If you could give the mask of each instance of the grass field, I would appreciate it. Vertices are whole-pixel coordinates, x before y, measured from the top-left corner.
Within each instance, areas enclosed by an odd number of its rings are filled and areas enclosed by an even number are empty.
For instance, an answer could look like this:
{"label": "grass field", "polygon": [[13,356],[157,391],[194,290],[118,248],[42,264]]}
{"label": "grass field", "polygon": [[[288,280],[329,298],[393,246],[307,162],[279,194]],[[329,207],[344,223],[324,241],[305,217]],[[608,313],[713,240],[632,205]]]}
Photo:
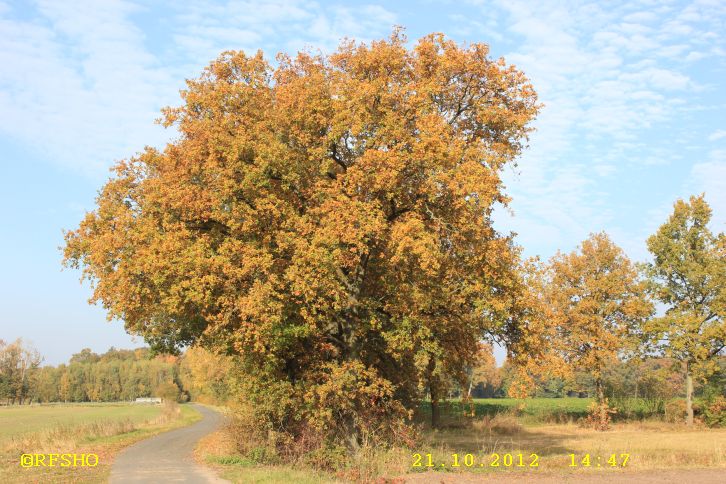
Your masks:
{"label": "grass field", "polygon": [[[381,476],[401,482],[439,482],[439,478],[458,476],[490,476],[499,478],[537,474],[553,476],[553,479],[596,476],[616,478],[618,473],[659,472],[683,473],[685,483],[692,469],[712,469],[715,474],[726,473],[726,429],[688,428],[684,425],[652,420],[637,422],[616,422],[609,431],[601,432],[578,426],[577,419],[585,414],[590,399],[528,399],[524,408],[518,408],[523,401],[511,399],[485,399],[475,401],[476,418],[462,417],[460,403],[449,403],[442,413],[443,430],[432,430],[424,423],[418,444],[412,449],[371,450],[369,454],[347,463],[339,473],[325,473],[308,468],[304,465],[264,465],[255,463],[253,458],[237,454],[233,436],[220,432],[203,441],[198,449],[199,459],[218,468],[224,477],[234,482],[272,483],[290,480],[297,482],[345,482],[362,478],[374,479]],[[422,454],[421,467],[414,467],[414,454]],[[422,406],[419,417],[425,423],[427,406]],[[499,454],[499,467],[490,466],[494,460],[492,454]],[[537,455],[537,467],[530,467],[532,453]],[[452,454],[458,454],[459,466],[455,468]],[[577,466],[572,468],[570,454],[575,454]],[[504,459],[506,453],[513,456],[510,466]],[[613,467],[608,462],[614,453],[617,465]],[[590,455],[589,466],[582,463],[586,455]],[[472,465],[466,466],[465,454],[472,454],[468,460]],[[432,466],[426,464],[430,453]],[[624,467],[624,454],[629,455]]]}
{"label": "grass field", "polygon": [[[163,431],[190,424],[200,418],[199,413],[188,405],[168,407],[126,404],[76,404],[72,405],[50,405],[14,407],[0,407],[0,477],[6,482],[105,482],[115,454],[123,448],[137,441]],[[98,455],[99,464],[94,467],[63,468],[59,467],[36,467],[24,468],[20,466],[20,455],[25,454],[38,454],[43,453],[92,453]]]}
{"label": "grass field", "polygon": [[[587,408],[593,399],[585,398],[531,398],[524,401],[524,406],[522,400],[509,398],[473,399],[473,405],[476,417],[494,416],[500,414],[506,414],[517,411],[519,421],[526,424],[569,423],[583,417],[587,414]],[[457,400],[453,400],[441,404],[441,417],[449,420],[457,420],[463,417],[466,405]],[[430,404],[426,402],[420,406],[418,419],[427,422],[430,418]]]}
{"label": "grass field", "polygon": [[66,427],[75,427],[102,422],[122,422],[126,421],[136,424],[145,422],[159,416],[161,411],[160,406],[148,405],[108,404],[80,404],[76,405],[53,405],[0,407],[0,448],[8,441],[26,434]]}
{"label": "grass field", "polygon": [[[688,429],[682,425],[667,424],[654,422],[615,424],[611,430],[603,432],[583,428],[573,424],[557,424],[518,428],[512,423],[498,424],[494,422],[488,425],[475,422],[471,429],[452,429],[426,433],[420,452],[431,453],[433,462],[446,464],[444,471],[466,470],[487,472],[504,470],[509,471],[518,467],[516,460],[510,467],[502,464],[499,470],[488,466],[492,454],[523,454],[527,463],[531,454],[539,455],[539,469],[572,471],[570,454],[576,454],[578,463],[577,469],[598,468],[597,456],[601,458],[600,467],[619,471],[623,469],[637,470],[675,468],[726,467],[726,429]],[[450,466],[454,452],[464,455],[469,452],[474,455],[476,464],[484,463],[484,468],[476,469],[462,464],[458,470]],[[606,461],[613,454],[617,454],[617,465],[612,468]],[[591,454],[590,466],[582,465],[581,461],[585,454]],[[627,465],[622,466],[622,454],[629,454]],[[429,471],[424,464],[417,471]]]}

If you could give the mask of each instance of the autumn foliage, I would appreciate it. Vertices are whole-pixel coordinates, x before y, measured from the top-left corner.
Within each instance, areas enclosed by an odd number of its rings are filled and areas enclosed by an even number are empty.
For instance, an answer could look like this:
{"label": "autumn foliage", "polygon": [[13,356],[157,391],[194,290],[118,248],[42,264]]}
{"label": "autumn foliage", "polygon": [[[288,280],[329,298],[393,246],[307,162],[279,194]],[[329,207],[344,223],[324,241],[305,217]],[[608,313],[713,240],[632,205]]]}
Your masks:
{"label": "autumn foliage", "polygon": [[458,45],[437,34],[422,38],[410,50],[399,30],[391,38],[368,45],[345,41],[333,55],[279,55],[274,67],[259,53],[225,52],[182,92],[183,106],[165,109],[162,124],[178,128],[179,136],[162,151],[151,148],[115,166],[115,175],[102,189],[95,208],[67,238],[66,264],[81,268],[94,285],[93,300],[102,303],[111,317],[122,318],[129,332],[143,336],[156,348],[171,349],[195,343],[238,356],[246,394],[268,424],[292,429],[302,421],[330,435],[347,434],[349,442],[360,441],[360,409],[370,417],[400,418],[430,388],[434,400],[444,375],[460,375],[463,382],[483,336],[504,334],[511,329],[501,312],[513,296],[517,251],[509,237],[496,232],[490,219],[495,205],[508,203],[499,174],[519,154],[537,110],[536,94],[522,73],[502,60],[490,60],[486,44]]}
{"label": "autumn foliage", "polygon": [[641,340],[642,328],[655,309],[647,296],[646,283],[640,276],[636,267],[619,247],[604,233],[593,234],[581,244],[577,251],[567,254],[559,254],[550,261],[549,300],[553,309],[553,316],[561,342],[559,350],[571,368],[584,370],[594,376],[598,405],[605,405],[602,379],[604,370],[615,363],[620,358],[625,358],[637,351]]}
{"label": "autumn foliage", "polygon": [[713,212],[702,196],[691,196],[688,201],[678,199],[669,218],[647,241],[647,246],[654,259],[647,267],[654,296],[667,307],[665,314],[648,322],[647,331],[658,350],[666,356],[674,358],[684,363],[686,382],[686,400],[687,422],[692,425],[694,420],[693,399],[693,383],[694,375],[702,379],[718,371],[717,359],[726,347],[726,233],[714,234],[708,227]]}

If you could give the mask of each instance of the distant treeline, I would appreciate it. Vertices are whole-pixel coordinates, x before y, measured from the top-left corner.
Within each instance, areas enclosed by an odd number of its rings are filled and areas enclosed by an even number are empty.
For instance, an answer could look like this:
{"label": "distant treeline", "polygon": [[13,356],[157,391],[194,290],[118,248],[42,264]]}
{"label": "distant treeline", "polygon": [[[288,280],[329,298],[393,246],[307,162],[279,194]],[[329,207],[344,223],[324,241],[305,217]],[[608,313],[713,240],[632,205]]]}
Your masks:
{"label": "distant treeline", "polygon": [[[111,349],[100,355],[87,348],[72,356],[68,364],[41,367],[42,357],[37,351],[21,340],[8,344],[0,340],[0,403],[17,404],[56,402],[107,402],[132,400],[136,398],[156,396],[181,401],[193,400],[211,403],[225,403],[236,391],[232,360],[199,348],[190,348],[181,356],[155,355],[147,348],[128,350]],[[684,378],[680,362],[667,358],[652,358],[644,361],[636,359],[613,364],[602,374],[606,396],[613,400],[633,397],[666,401],[683,396]],[[508,362],[497,368],[491,346],[482,343],[476,364],[470,369],[466,388],[452,380],[449,398],[499,398],[508,396],[510,386],[516,377],[516,369]],[[538,379],[532,397],[594,397],[597,390],[593,377],[585,371],[575,371],[566,379],[555,377]],[[719,369],[709,379],[696,381],[696,396],[706,397],[726,392],[726,357],[716,359]]]}
{"label": "distant treeline", "polygon": [[[603,371],[602,380],[605,396],[611,399],[630,398],[660,399],[665,400],[684,396],[684,374],[681,362],[672,358],[656,357],[642,360],[635,358],[625,361],[615,361]],[[475,364],[469,371],[468,380],[469,384],[465,387],[452,380],[448,386],[451,390],[448,397],[503,398],[509,395],[511,386],[517,377],[516,367],[505,361],[503,366],[497,368],[490,344],[482,344]],[[549,398],[572,397],[596,397],[596,382],[592,375],[585,371],[573,371],[566,379],[558,376],[541,377],[536,380],[531,396]],[[726,356],[716,358],[715,363],[718,369],[706,379],[700,379],[695,382],[695,396],[700,397],[708,397],[726,393]]]}
{"label": "distant treeline", "polygon": [[23,404],[37,402],[107,402],[132,400],[139,397],[159,396],[164,398],[184,401],[191,398],[213,402],[224,400],[228,385],[214,382],[227,373],[220,358],[199,350],[190,350],[183,356],[153,355],[148,348],[129,350],[110,349],[105,353],[99,355],[86,348],[72,356],[69,363],[56,366],[41,366],[42,356],[34,349],[20,340],[8,344],[0,340],[0,402],[10,404]]}

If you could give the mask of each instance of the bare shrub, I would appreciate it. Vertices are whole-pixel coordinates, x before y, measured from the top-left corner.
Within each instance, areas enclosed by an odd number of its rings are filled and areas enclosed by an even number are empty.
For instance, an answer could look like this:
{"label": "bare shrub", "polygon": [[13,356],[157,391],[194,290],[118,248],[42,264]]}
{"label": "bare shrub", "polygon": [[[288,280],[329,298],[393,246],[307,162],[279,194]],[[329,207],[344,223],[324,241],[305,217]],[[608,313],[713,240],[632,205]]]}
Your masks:
{"label": "bare shrub", "polygon": [[160,415],[155,419],[153,421],[154,424],[163,425],[171,422],[181,417],[181,409],[179,405],[174,401],[170,400],[164,400],[164,402],[162,403]]}
{"label": "bare shrub", "polygon": [[522,427],[519,423],[517,418],[514,413],[499,413],[492,417],[488,415],[476,420],[472,424],[473,428],[479,432],[484,432],[489,434],[504,435],[512,435],[521,432]]}

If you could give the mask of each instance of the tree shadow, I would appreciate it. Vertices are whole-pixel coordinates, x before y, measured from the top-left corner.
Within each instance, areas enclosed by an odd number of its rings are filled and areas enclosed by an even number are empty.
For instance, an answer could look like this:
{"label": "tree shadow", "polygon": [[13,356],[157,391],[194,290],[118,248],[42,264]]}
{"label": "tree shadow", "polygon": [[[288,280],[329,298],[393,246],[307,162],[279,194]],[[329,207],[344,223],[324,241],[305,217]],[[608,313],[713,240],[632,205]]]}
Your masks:
{"label": "tree shadow", "polygon": [[435,430],[431,428],[431,412],[429,404],[422,405],[416,413],[415,420],[421,430],[426,444],[439,449],[446,449],[461,453],[486,454],[515,452],[529,455],[533,453],[539,456],[562,455],[580,452],[564,443],[568,440],[572,440],[573,435],[566,432],[553,432],[551,427],[546,431],[533,427],[523,427],[522,422],[535,422],[551,424],[563,424],[576,422],[587,414],[586,410],[579,408],[550,408],[541,413],[534,409],[530,409],[530,413],[518,411],[513,403],[484,402],[473,402],[474,416],[470,416],[471,406],[457,402],[446,402],[441,408],[440,427]]}
{"label": "tree shadow", "polygon": [[454,452],[487,455],[495,453],[509,453],[536,454],[541,457],[555,455],[564,455],[580,451],[564,443],[570,439],[574,436],[563,433],[539,432],[535,429],[521,429],[510,432],[503,432],[483,430],[455,428],[445,428],[438,430],[425,430],[423,436],[424,444],[439,449],[448,449]]}

